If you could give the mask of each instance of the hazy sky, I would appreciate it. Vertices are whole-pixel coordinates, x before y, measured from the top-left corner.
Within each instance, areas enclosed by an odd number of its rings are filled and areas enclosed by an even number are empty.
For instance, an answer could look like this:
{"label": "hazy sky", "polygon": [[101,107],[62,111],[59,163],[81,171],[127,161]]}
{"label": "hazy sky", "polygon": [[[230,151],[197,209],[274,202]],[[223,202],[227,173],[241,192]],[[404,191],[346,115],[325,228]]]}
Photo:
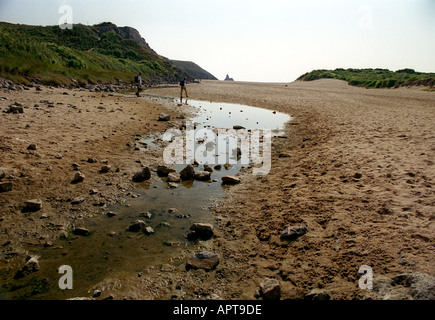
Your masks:
{"label": "hazy sky", "polygon": [[249,0],[126,0],[122,1],[106,0],[46,0],[42,1],[26,0],[0,0],[0,21],[37,25],[57,25],[63,14],[58,11],[63,4],[72,7],[73,23],[93,24],[110,21],[120,26],[131,26],[137,29],[156,52],[171,59],[193,61],[222,80],[227,73],[236,80],[247,81],[289,82],[306,72],[315,69],[380,67],[395,70],[407,67],[426,72],[435,72],[435,0]]}

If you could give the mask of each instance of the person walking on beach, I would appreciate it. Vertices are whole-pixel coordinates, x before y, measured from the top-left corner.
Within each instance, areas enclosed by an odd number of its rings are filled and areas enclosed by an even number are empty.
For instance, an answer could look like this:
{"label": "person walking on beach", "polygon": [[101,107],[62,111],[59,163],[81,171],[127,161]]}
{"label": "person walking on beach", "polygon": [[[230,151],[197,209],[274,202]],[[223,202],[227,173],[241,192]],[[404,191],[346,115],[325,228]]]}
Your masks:
{"label": "person walking on beach", "polygon": [[187,87],[187,79],[186,77],[180,82],[181,90],[181,94],[180,99],[182,104],[183,96],[183,92],[187,93],[186,94],[186,98],[188,98]]}
{"label": "person walking on beach", "polygon": [[142,76],[141,78],[142,74],[140,72],[136,79],[137,81],[136,80],[137,85],[137,89],[136,96],[139,97],[140,97],[140,93],[142,90]]}

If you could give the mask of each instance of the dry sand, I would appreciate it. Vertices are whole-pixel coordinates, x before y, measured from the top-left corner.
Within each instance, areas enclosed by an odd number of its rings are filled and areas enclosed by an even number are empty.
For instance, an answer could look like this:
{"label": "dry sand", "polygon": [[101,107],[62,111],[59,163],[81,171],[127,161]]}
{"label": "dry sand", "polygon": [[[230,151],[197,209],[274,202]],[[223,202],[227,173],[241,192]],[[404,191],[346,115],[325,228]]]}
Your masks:
{"label": "dry sand", "polygon": [[[275,278],[281,283],[281,299],[302,299],[308,297],[339,299],[412,299],[435,298],[433,286],[434,267],[435,95],[420,88],[382,89],[367,89],[352,87],[341,81],[322,80],[308,83],[270,84],[206,81],[188,86],[190,98],[244,104],[290,113],[295,119],[286,127],[286,138],[274,138],[271,174],[264,177],[256,177],[247,172],[242,176],[242,183],[230,189],[225,199],[213,209],[217,221],[216,238],[197,247],[220,253],[221,261],[216,271],[186,271],[181,267],[191,252],[186,252],[174,259],[175,271],[166,272],[159,265],[146,271],[141,278],[129,277],[108,279],[99,285],[106,297],[110,293],[117,299],[201,299],[215,295],[227,299],[253,299],[261,281],[267,278]],[[11,170],[13,177],[5,177],[14,183],[13,191],[0,194],[1,215],[0,253],[3,268],[16,255],[25,255],[24,243],[43,243],[54,238],[82,218],[101,213],[98,203],[113,203],[134,187],[130,181],[132,173],[141,166],[134,161],[140,158],[142,163],[159,160],[159,153],[140,153],[133,148],[135,135],[164,130],[168,125],[156,121],[158,113],[169,110],[171,104],[165,102],[118,97],[105,97],[85,91],[71,90],[67,96],[62,94],[65,90],[44,88],[43,92],[26,91],[1,93],[9,100],[1,102],[1,109],[16,100],[29,106],[22,115],[1,114],[0,165]],[[358,286],[359,268],[365,264],[373,268],[375,290],[361,290]],[[279,235],[284,228],[305,222],[309,232],[295,241],[283,241]],[[35,198],[43,199],[44,210],[36,215],[21,212],[23,201]],[[83,184],[70,184],[75,172],[71,167],[74,162],[79,164],[86,178]],[[178,97],[179,87],[147,90],[148,94]],[[107,174],[99,174],[102,163],[87,164],[87,158],[107,159],[113,170]],[[84,195],[87,200],[74,212],[66,200]],[[38,102],[43,99],[64,103],[52,109]],[[37,150],[31,152],[25,148],[31,143],[37,143]],[[86,194],[93,187],[100,192],[93,196]],[[48,219],[40,219],[41,214],[48,215]],[[106,109],[97,109],[101,102]],[[68,107],[69,102],[78,108]],[[61,153],[62,159],[54,158]]]}

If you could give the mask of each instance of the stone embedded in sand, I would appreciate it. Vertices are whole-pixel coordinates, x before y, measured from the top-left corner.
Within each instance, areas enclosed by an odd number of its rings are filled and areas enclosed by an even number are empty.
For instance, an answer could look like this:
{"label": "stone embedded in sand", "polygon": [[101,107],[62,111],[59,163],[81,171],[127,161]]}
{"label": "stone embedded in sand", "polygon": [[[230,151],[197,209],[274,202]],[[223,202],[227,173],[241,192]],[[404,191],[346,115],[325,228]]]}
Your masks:
{"label": "stone embedded in sand", "polygon": [[90,233],[91,232],[87,229],[83,227],[76,227],[73,232],[73,234],[81,236],[88,236]]}
{"label": "stone embedded in sand", "polygon": [[74,180],[72,181],[77,182],[83,182],[85,178],[85,175],[83,173],[79,172],[77,172],[74,177]]}
{"label": "stone embedded in sand", "polygon": [[143,220],[136,220],[130,225],[128,230],[132,232],[136,232],[145,228],[146,224]]}
{"label": "stone embedded in sand", "polygon": [[80,204],[85,201],[85,198],[81,196],[80,196],[78,197],[77,197],[71,200],[71,204],[76,205]]}
{"label": "stone embedded in sand", "polygon": [[183,181],[193,180],[194,179],[195,171],[193,166],[191,165],[189,165],[180,172],[180,176]]}
{"label": "stone embedded in sand", "polygon": [[93,158],[88,158],[87,162],[90,163],[96,163],[99,161],[97,159]]}
{"label": "stone embedded in sand", "polygon": [[203,251],[203,252],[196,253],[187,261],[186,266],[186,270],[194,269],[194,270],[198,269],[202,269],[208,271],[212,270],[216,268],[220,261],[219,255],[215,254],[216,253],[207,252]]}
{"label": "stone embedded in sand", "polygon": [[308,232],[308,226],[305,222],[304,224],[289,227],[284,230],[281,234],[281,238],[291,240],[295,240],[300,237],[304,235]]}
{"label": "stone embedded in sand", "polygon": [[109,165],[104,165],[106,166],[102,166],[100,171],[103,173],[106,173],[110,171],[111,170],[111,166]]}
{"label": "stone embedded in sand", "polygon": [[171,116],[163,113],[162,112],[159,116],[158,122],[159,121],[169,121],[171,120]]}
{"label": "stone embedded in sand", "polygon": [[204,240],[209,239],[214,236],[213,227],[211,224],[199,223],[195,223],[190,227],[191,233],[187,236],[190,238],[200,238]]}
{"label": "stone embedded in sand", "polygon": [[134,173],[133,180],[135,182],[142,182],[151,178],[151,172],[149,168],[150,167],[144,167],[142,171],[138,172],[135,175]]}
{"label": "stone embedded in sand", "polygon": [[260,293],[263,298],[267,300],[275,300],[280,299],[281,295],[281,289],[279,281],[275,279],[267,278],[260,284]]}
{"label": "stone embedded in sand", "polygon": [[165,165],[158,165],[156,170],[159,176],[165,177],[169,175],[171,173],[176,172],[176,171],[173,167]]}
{"label": "stone embedded in sand", "polygon": [[7,192],[12,190],[13,189],[13,185],[12,182],[0,182],[0,192]]}
{"label": "stone embedded in sand", "polygon": [[194,177],[195,180],[202,181],[206,181],[210,180],[211,174],[211,172],[205,171],[198,171],[200,172],[195,172]]}
{"label": "stone embedded in sand", "polygon": [[167,182],[180,182],[181,178],[180,174],[178,174],[174,172],[170,173],[169,172]]}
{"label": "stone embedded in sand", "polygon": [[26,148],[29,150],[37,150],[37,145],[35,144],[31,144]]}
{"label": "stone embedded in sand", "polygon": [[31,273],[32,273],[36,272],[40,270],[38,258],[40,258],[36,256],[34,257],[30,257],[22,269],[18,270],[15,276],[15,279],[19,279],[23,278]]}
{"label": "stone embedded in sand", "polygon": [[42,208],[42,200],[38,199],[33,199],[25,202],[25,209],[27,210],[34,211],[41,210]]}
{"label": "stone embedded in sand", "polygon": [[15,102],[15,103],[10,105],[8,110],[5,112],[10,113],[24,113],[24,107],[21,103]]}
{"label": "stone embedded in sand", "polygon": [[223,177],[222,178],[222,184],[227,185],[232,185],[239,184],[241,181],[239,177],[233,176],[225,176]]}
{"label": "stone embedded in sand", "polygon": [[142,231],[147,235],[150,235],[155,233],[154,229],[152,227],[148,226],[149,227],[144,227],[146,228]]}

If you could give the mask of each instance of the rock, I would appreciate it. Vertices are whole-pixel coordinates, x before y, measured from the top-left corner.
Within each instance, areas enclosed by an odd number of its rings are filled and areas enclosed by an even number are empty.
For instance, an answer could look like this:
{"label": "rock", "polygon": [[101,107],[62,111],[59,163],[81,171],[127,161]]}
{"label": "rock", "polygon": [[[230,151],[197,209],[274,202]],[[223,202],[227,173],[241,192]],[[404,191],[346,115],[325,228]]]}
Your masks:
{"label": "rock", "polygon": [[233,166],[231,164],[227,163],[224,165],[224,167],[227,171],[228,170],[232,168]]}
{"label": "rock", "polygon": [[154,229],[152,227],[148,226],[149,227],[144,227],[146,228],[142,231],[147,235],[150,235],[155,233]]}
{"label": "rock", "polygon": [[114,212],[110,211],[105,214],[109,217],[115,217],[117,214]]}
{"label": "rock", "polygon": [[130,225],[129,230],[129,231],[136,232],[142,230],[144,227],[145,229],[146,223],[142,220],[136,220]]}
{"label": "rock", "polygon": [[179,186],[178,183],[173,182],[169,182],[168,184],[168,188],[171,189],[179,188],[177,187]]}
{"label": "rock", "polygon": [[178,211],[178,209],[174,208],[169,208],[168,211],[170,213],[177,213]]}
{"label": "rock", "polygon": [[202,269],[208,271],[212,270],[216,268],[220,261],[220,259],[218,255],[214,253],[208,252],[203,251],[203,252],[196,253],[190,258],[188,260],[186,264],[186,270],[194,269],[194,270],[198,269]]}
{"label": "rock", "polygon": [[171,120],[171,116],[163,113],[162,112],[159,116],[158,122],[159,121],[169,121]]}
{"label": "rock", "polygon": [[222,169],[222,165],[219,164],[215,166],[214,169],[217,170],[221,170]]}
{"label": "rock", "polygon": [[150,219],[152,218],[152,214],[149,212],[144,212],[143,214],[142,212],[140,216],[145,218]]}
{"label": "rock", "polygon": [[306,298],[304,299],[311,300],[331,300],[331,296],[329,292],[329,291],[318,289],[314,289],[304,297]]}
{"label": "rock", "polygon": [[106,166],[102,166],[100,172],[102,173],[106,173],[110,171],[111,170],[111,166],[109,165],[104,165]]}
{"label": "rock", "polygon": [[194,167],[191,165],[189,165],[180,172],[180,174],[181,180],[185,181],[192,180],[194,179],[195,173]]}
{"label": "rock", "polygon": [[74,235],[84,236],[88,236],[90,233],[91,232],[87,229],[83,227],[76,227],[73,232]]}
{"label": "rock", "polygon": [[214,170],[213,169],[209,164],[204,164],[204,171],[211,172],[212,174]]}
{"label": "rock", "polygon": [[305,222],[305,224],[303,224],[286,228],[281,234],[281,238],[289,240],[295,240],[300,237],[304,235],[308,232],[308,226]]}
{"label": "rock", "polygon": [[83,173],[79,172],[77,172],[74,177],[73,183],[74,182],[78,183],[79,182],[83,182],[85,178],[85,175]]}
{"label": "rock", "polygon": [[240,178],[233,176],[225,176],[223,177],[222,178],[222,184],[227,185],[232,185],[239,184],[241,182]]}
{"label": "rock", "polygon": [[143,182],[143,181],[151,179],[151,172],[149,168],[150,167],[146,167],[141,171],[136,173],[133,177],[133,181],[136,182]]}
{"label": "rock", "polygon": [[102,293],[102,291],[97,289],[93,291],[93,296],[91,297],[95,298],[100,297]]}
{"label": "rock", "polygon": [[81,196],[79,196],[71,200],[71,204],[73,205],[77,205],[80,204],[85,201],[85,198]]}
{"label": "rock", "polygon": [[168,174],[168,177],[167,182],[180,182],[181,180],[181,175],[174,172],[172,172]]}
{"label": "rock", "polygon": [[64,157],[60,154],[56,154],[55,157],[57,159],[61,159]]}
{"label": "rock", "polygon": [[38,258],[40,258],[36,256],[34,257],[29,257],[26,263],[23,267],[23,268],[16,272],[15,279],[20,279],[25,277],[31,273],[32,273],[36,272],[40,270]]}
{"label": "rock", "polygon": [[267,278],[260,284],[260,294],[264,299],[269,300],[275,300],[280,299],[281,295],[281,290],[279,281],[275,279]]}
{"label": "rock", "polygon": [[38,199],[32,199],[34,200],[29,200],[25,202],[25,209],[31,211],[37,211],[42,209],[42,200]]}
{"label": "rock", "polygon": [[156,170],[158,175],[161,176],[166,177],[171,173],[173,173],[177,171],[172,167],[165,165],[158,165]]}
{"label": "rock", "polygon": [[246,128],[240,125],[237,125],[233,126],[234,131],[235,130],[239,130],[246,129]]}
{"label": "rock", "polygon": [[31,144],[26,148],[29,150],[37,150],[37,145],[35,144]]}
{"label": "rock", "polygon": [[214,234],[213,230],[213,226],[210,224],[199,223],[195,223],[190,227],[191,233],[187,236],[190,238],[200,238],[204,240],[206,240],[210,239],[213,235]]}
{"label": "rock", "polygon": [[0,192],[7,192],[12,190],[13,189],[13,185],[12,182],[0,182]]}
{"label": "rock", "polygon": [[211,174],[211,172],[205,171],[198,171],[200,172],[195,172],[194,177],[195,180],[202,181],[206,181],[210,180]]}
{"label": "rock", "polygon": [[24,106],[21,104],[17,102],[14,102],[16,103],[10,105],[8,110],[5,112],[10,113],[24,113]]}
{"label": "rock", "polygon": [[89,163],[97,163],[98,161],[98,160],[94,158],[90,158],[90,156],[87,161]]}
{"label": "rock", "polygon": [[91,189],[89,192],[90,195],[94,195],[98,194],[99,190],[98,192],[98,189]]}

